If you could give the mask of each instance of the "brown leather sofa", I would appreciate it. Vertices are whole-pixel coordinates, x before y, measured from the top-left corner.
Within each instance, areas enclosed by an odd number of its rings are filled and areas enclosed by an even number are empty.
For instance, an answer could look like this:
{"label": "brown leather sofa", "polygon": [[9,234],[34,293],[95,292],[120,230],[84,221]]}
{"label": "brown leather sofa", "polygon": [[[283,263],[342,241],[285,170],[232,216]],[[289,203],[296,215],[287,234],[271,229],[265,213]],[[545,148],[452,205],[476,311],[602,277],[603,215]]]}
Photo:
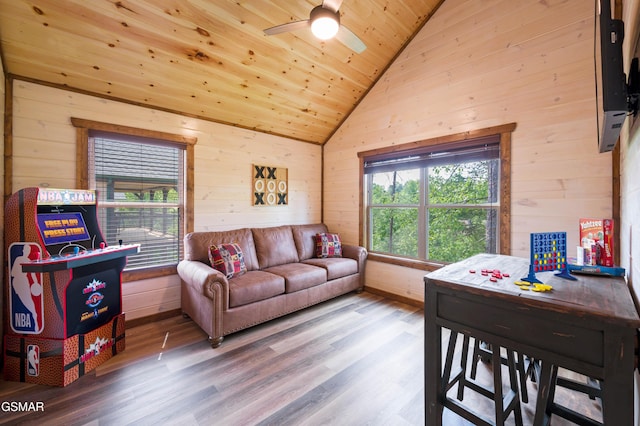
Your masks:
{"label": "brown leather sofa", "polygon": [[[225,336],[352,291],[361,292],[364,287],[364,275],[367,252],[363,247],[342,244],[342,256],[322,258],[316,256],[315,236],[319,233],[329,233],[325,224],[283,226],[264,228],[246,228],[226,231],[192,232],[185,236],[185,256],[178,266],[178,273],[181,279],[181,308],[183,313],[195,321],[209,336],[213,348],[219,346]],[[235,242],[241,249],[247,272],[228,278],[210,265],[209,252],[211,246]]]}

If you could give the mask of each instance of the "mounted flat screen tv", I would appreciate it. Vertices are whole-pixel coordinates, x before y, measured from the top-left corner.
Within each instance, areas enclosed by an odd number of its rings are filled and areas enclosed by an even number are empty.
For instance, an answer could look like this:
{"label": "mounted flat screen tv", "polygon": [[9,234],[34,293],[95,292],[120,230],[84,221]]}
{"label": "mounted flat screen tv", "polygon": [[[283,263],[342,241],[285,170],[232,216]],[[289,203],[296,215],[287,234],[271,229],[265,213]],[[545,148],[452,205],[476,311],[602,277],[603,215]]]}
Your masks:
{"label": "mounted flat screen tv", "polygon": [[617,142],[623,124],[629,112],[628,101],[627,84],[623,66],[623,54],[622,47],[624,36],[624,24],[622,20],[613,19],[610,0],[597,0],[595,26],[596,30],[594,46],[596,82],[598,142],[600,152],[607,152],[613,150]]}

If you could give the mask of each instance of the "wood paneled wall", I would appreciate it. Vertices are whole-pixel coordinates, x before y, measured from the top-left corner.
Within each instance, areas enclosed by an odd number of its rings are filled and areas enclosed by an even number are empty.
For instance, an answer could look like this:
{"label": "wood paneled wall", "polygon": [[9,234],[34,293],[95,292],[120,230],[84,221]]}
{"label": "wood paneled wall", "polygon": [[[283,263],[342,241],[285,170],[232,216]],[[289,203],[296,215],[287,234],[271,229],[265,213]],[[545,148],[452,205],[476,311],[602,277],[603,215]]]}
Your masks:
{"label": "wood paneled wall", "polygon": [[[4,123],[5,109],[5,92],[6,94],[4,71],[2,62],[0,59],[0,115],[2,118],[0,121],[0,126],[1,134],[4,135],[5,127]],[[2,207],[0,210],[0,227],[2,228],[2,232],[0,232],[0,247],[2,247],[2,253],[0,253],[0,264],[5,265],[4,240],[4,185],[0,185],[0,199],[2,203]],[[5,170],[4,163],[4,137],[2,137],[0,141],[0,149],[3,153],[3,160],[0,164],[0,175],[3,179],[4,183]],[[0,281],[0,292],[4,291],[5,268],[3,266]],[[4,325],[3,320],[4,315],[0,315],[0,334],[2,334]],[[0,312],[3,312],[4,306],[4,297],[0,296]],[[4,354],[3,342],[0,342],[0,352]],[[4,364],[0,361],[0,365]]]}
{"label": "wood paneled wall", "polygon": [[[621,212],[620,235],[621,243],[619,248],[621,265],[627,270],[627,277],[635,292],[636,296],[640,297],[640,166],[640,118],[628,117],[621,133],[620,146],[620,175]],[[625,23],[625,37],[623,48],[625,55],[625,64],[629,64],[632,57],[640,57],[640,2],[628,0],[623,3],[623,19]]]}
{"label": "wood paneled wall", "polygon": [[[536,2],[532,1],[503,1],[447,0],[325,146],[324,217],[329,227],[343,233],[348,241],[356,241],[359,221],[359,180],[357,152],[382,147],[515,122],[517,126],[512,138],[512,223],[511,246],[513,255],[528,257],[530,232],[568,231],[569,248],[578,244],[578,218],[583,217],[611,217],[612,177],[611,154],[598,154],[597,144],[594,63],[594,3],[580,0]],[[405,268],[368,262],[367,286],[422,300],[423,282]]]}
{"label": "wood paneled wall", "polygon": [[[92,120],[197,137],[195,152],[194,230],[219,230],[250,226],[265,226],[319,222],[321,218],[321,146],[305,143],[132,105],[120,103],[14,79],[13,86],[13,190],[31,186],[44,186],[64,188],[75,188],[75,157],[76,141],[75,130],[70,121],[71,116]],[[125,283],[123,287],[123,306],[129,320],[180,308],[179,278],[175,275],[165,277]],[[289,168],[289,205],[275,207],[252,207],[252,163]]]}
{"label": "wood paneled wall", "polygon": [[[324,161],[319,147],[236,128],[19,81],[14,82],[14,152],[13,188],[40,185],[74,187],[74,131],[68,120],[73,115],[94,120],[197,136],[195,174],[195,230],[209,230],[321,221],[321,207],[327,224],[348,243],[357,243],[359,226],[359,190],[358,152],[371,149],[514,122],[518,124],[512,140],[512,255],[528,256],[528,233],[555,230],[567,230],[570,246],[577,244],[577,218],[586,216],[603,217],[611,216],[611,155],[597,153],[593,48],[593,4],[579,0],[534,2],[447,0],[323,149]],[[289,168],[290,203],[288,207],[265,208],[250,206],[250,164],[268,164]],[[398,266],[369,263],[366,285],[413,299],[422,300],[422,273]],[[154,301],[150,306],[127,305],[141,316],[177,307],[177,277],[160,284],[142,282],[126,286],[126,304],[147,296]]]}
{"label": "wood paneled wall", "polygon": [[[636,296],[636,300],[640,300],[640,166],[640,118],[634,119],[628,117],[621,133],[620,146],[620,203],[621,207],[620,242],[618,249],[620,253],[620,264],[626,269],[628,282]],[[629,64],[632,57],[640,57],[640,3],[636,0],[623,0],[622,18],[625,23],[625,39],[623,45],[623,50],[625,54],[625,64]],[[640,375],[635,374],[635,424],[640,424]]]}

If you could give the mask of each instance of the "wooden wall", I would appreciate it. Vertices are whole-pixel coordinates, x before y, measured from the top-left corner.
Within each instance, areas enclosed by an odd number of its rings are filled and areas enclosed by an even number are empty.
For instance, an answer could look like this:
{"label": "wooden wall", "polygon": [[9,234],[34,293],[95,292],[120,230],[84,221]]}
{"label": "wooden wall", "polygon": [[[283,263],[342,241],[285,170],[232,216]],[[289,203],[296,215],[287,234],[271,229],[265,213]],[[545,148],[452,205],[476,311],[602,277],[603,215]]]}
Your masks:
{"label": "wooden wall", "polygon": [[[640,117],[635,119],[631,117],[626,120],[621,136],[620,146],[621,158],[620,166],[621,182],[621,222],[620,226],[621,242],[619,249],[621,256],[621,264],[627,269],[629,280],[637,295],[640,295],[640,170],[638,166],[640,162]],[[624,6],[625,36],[624,49],[625,55],[625,64],[629,63],[632,57],[640,57],[640,4],[636,1],[625,1]]]}
{"label": "wooden wall", "polygon": [[[620,142],[620,202],[621,206],[620,241],[619,249],[621,266],[627,270],[627,279],[635,294],[637,299],[640,295],[640,167],[640,119],[627,118],[622,131]],[[625,64],[629,64],[632,57],[640,57],[640,3],[635,0],[624,0],[622,18],[625,23],[625,37],[623,48],[625,55]],[[635,424],[640,424],[640,375],[636,374],[635,379]]]}
{"label": "wooden wall", "polygon": [[[570,246],[577,244],[577,218],[586,216],[611,217],[611,155],[596,152],[595,93],[593,71],[593,4],[579,0],[540,2],[491,1],[447,0],[323,149],[317,146],[180,116],[19,81],[14,82],[14,189],[37,185],[74,187],[75,133],[68,120],[71,116],[197,136],[195,230],[224,229],[250,225],[266,226],[284,223],[303,223],[320,221],[323,207],[325,222],[348,243],[357,243],[359,227],[359,178],[357,152],[365,150],[513,122],[518,124],[512,140],[512,255],[528,256],[528,233],[555,230],[569,231]],[[250,163],[270,164],[289,168],[290,206],[266,209],[250,206]],[[177,307],[177,277],[168,277],[165,282],[127,284],[126,306],[135,317]],[[366,285],[422,301],[422,271],[370,261]],[[324,192],[324,206],[320,205],[321,187]],[[320,183],[324,163],[324,184]]]}
{"label": "wooden wall", "polygon": [[[329,228],[341,231],[349,241],[357,241],[359,217],[359,180],[357,152],[361,151],[514,122],[518,124],[512,139],[512,255],[528,257],[530,232],[568,231],[569,248],[578,244],[578,218],[583,217],[611,217],[612,177],[611,154],[599,154],[597,147],[594,65],[594,2],[578,0],[537,2],[533,1],[508,1],[447,0],[325,146],[324,215]],[[422,272],[369,261],[367,273],[367,286],[419,300],[423,299]]]}
{"label": "wooden wall", "polygon": [[[321,147],[255,132],[99,98],[22,81],[16,79],[13,84],[13,190],[31,186],[45,186],[63,188],[75,188],[75,128],[71,125],[70,116],[197,137],[198,141],[195,147],[195,230],[217,230],[248,226],[267,226],[283,224],[320,222],[321,218]],[[123,289],[123,304],[128,320],[180,308],[179,278],[174,275],[155,279],[125,283]],[[253,207],[251,203],[252,163],[289,168],[289,206],[271,207]]]}
{"label": "wooden wall", "polygon": [[[2,118],[0,121],[0,126],[1,134],[4,134],[5,126],[4,122],[5,104],[4,100],[6,91],[5,86],[4,69],[1,59],[0,61],[0,76],[1,80],[0,85],[0,115]],[[5,260],[4,247],[4,185],[0,185],[0,200],[2,200],[2,207],[0,210],[0,227],[2,228],[2,232],[0,232],[0,246],[2,248],[0,255],[0,264],[4,265]],[[0,278],[0,292],[4,291],[4,283],[5,275],[4,268]],[[4,181],[5,170],[4,165],[4,160],[0,165],[0,175]],[[2,313],[4,308],[4,297],[0,295],[0,313]],[[2,137],[0,141],[0,149],[3,153],[3,161],[4,159],[4,137]],[[3,315],[0,315],[0,333],[3,333]],[[3,342],[0,342],[0,352],[4,353]]]}

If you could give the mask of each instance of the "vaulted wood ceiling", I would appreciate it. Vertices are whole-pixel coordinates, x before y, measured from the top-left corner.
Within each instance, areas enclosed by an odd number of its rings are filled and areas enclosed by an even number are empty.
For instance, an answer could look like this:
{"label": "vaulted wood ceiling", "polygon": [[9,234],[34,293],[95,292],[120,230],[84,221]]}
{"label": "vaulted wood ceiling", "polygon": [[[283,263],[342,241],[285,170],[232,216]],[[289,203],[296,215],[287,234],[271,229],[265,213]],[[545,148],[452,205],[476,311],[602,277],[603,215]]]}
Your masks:
{"label": "vaulted wood ceiling", "polygon": [[0,0],[0,46],[5,73],[13,77],[58,85],[88,93],[313,143],[324,143],[340,125],[405,45],[425,23],[443,0],[344,0],[340,8],[341,21],[367,45],[367,49],[358,55],[335,39],[323,42],[315,38],[307,28],[267,37],[262,30],[276,25],[309,18],[310,11],[323,0]]}

